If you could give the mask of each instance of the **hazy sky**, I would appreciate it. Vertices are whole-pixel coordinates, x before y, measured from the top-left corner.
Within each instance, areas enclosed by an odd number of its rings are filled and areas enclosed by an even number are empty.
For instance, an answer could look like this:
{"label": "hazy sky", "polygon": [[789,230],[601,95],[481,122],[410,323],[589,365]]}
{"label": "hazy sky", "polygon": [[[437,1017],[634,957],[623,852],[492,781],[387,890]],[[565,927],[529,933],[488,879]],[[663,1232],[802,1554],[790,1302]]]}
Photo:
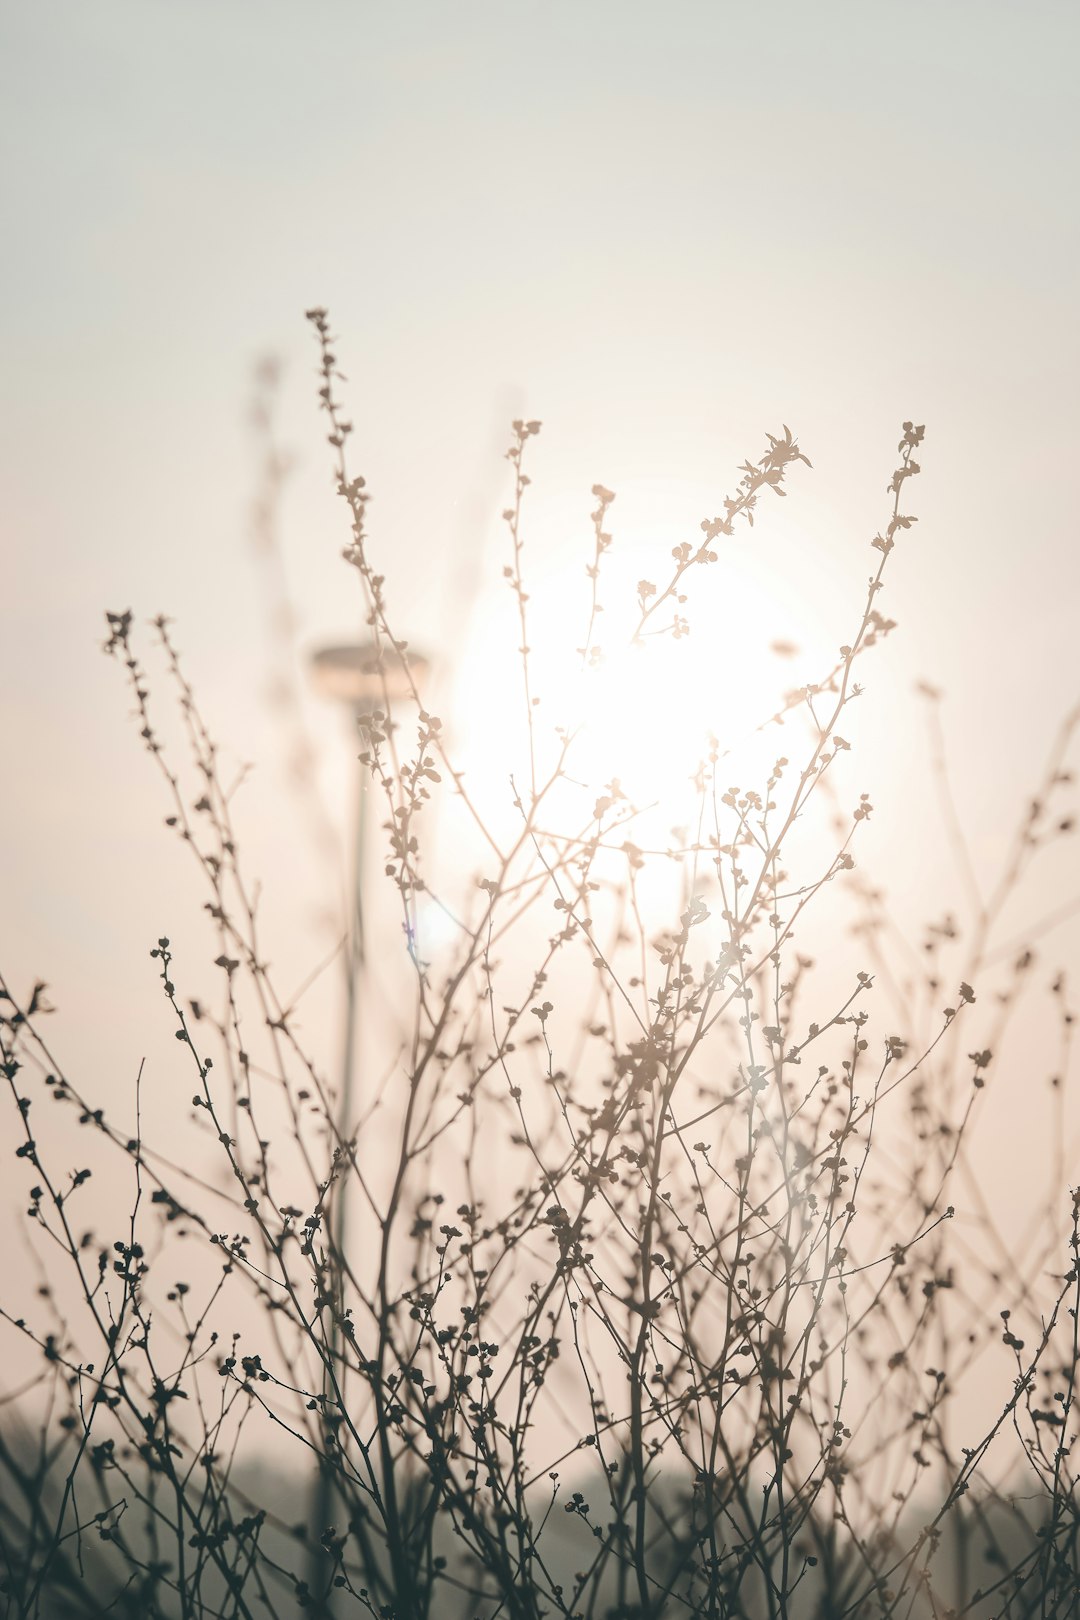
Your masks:
{"label": "hazy sky", "polygon": [[[147,986],[146,943],[176,917],[185,871],[161,831],[162,793],[137,749],[118,673],[99,654],[104,608],[173,614],[199,690],[235,755],[261,763],[250,838],[279,873],[302,869],[264,701],[270,654],[257,569],[245,529],[256,469],[244,413],[258,356],[282,357],[281,438],[296,457],[282,528],[303,645],[357,630],[318,415],[304,307],[326,302],[340,334],[359,459],[376,494],[371,523],[399,624],[451,664],[467,655],[480,570],[498,574],[501,421],[521,408],[545,421],[536,474],[548,492],[553,549],[588,546],[588,487],[599,478],[621,492],[620,518],[660,488],[677,492],[659,555],[720,502],[736,464],[786,420],[816,463],[793,496],[775,556],[856,606],[903,418],[928,423],[916,530],[883,606],[902,623],[887,669],[904,698],[919,673],[946,686],[963,811],[988,862],[1065,705],[1077,697],[1076,614],[1080,599],[1072,473],[1077,433],[1077,7],[1070,3],[751,4],[585,0],[323,0],[316,4],[143,0],[4,2],[1,9],[3,560],[0,627],[5,737],[4,963],[49,979],[77,1027],[115,1035],[128,1064],[142,1036],[122,1034]],[[885,703],[899,781],[915,736]],[[914,791],[884,830],[914,815]]]}

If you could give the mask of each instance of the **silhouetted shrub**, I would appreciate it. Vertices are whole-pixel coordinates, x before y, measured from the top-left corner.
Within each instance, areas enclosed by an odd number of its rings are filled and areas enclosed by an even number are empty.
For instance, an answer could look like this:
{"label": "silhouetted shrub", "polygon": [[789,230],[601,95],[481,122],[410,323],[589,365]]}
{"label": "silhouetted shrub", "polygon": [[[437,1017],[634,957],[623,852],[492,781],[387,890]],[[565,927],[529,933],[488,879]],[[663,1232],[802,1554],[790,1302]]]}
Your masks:
{"label": "silhouetted shrub", "polygon": [[[1,1432],[3,1587],[15,1615],[339,1615],[533,1617],[1074,1615],[1079,1584],[1075,1471],[1078,1268],[1077,1203],[1064,1194],[1026,1277],[979,1240],[982,1211],[968,1198],[959,1235],[950,1185],[993,1058],[971,1010],[988,968],[991,928],[1038,847],[1066,830],[1068,720],[991,899],[969,929],[937,925],[900,1024],[870,1018],[886,921],[866,889],[859,935],[829,924],[829,977],[818,976],[801,942],[849,877],[869,798],[844,799],[842,724],[867,654],[893,628],[878,606],[892,556],[914,522],[905,505],[924,429],[905,422],[867,591],[835,664],[754,734],[759,752],[786,719],[788,746],[747,785],[731,785],[727,739],[713,740],[697,763],[688,833],[662,837],[618,780],[582,788],[573,725],[540,724],[530,649],[526,463],[541,424],[513,423],[507,569],[520,638],[521,737],[491,739],[514,762],[506,807],[482,804],[417,686],[368,542],[366,484],[352,469],[326,312],[313,310],[323,407],[350,532],[344,555],[363,595],[374,696],[358,716],[362,764],[382,810],[383,867],[403,924],[389,1062],[348,1116],[269,969],[216,749],[163,618],[155,635],[187,732],[196,789],[164,743],[132,613],[109,613],[107,648],[128,680],[142,741],[166,785],[169,826],[191,851],[217,937],[218,1009],[189,1000],[186,967],[164,935],[151,950],[200,1122],[225,1174],[211,1185],[166,1142],[115,1125],[45,1044],[43,994],[3,982],[2,1053],[30,1224],[68,1281],[3,1311],[41,1366]],[[623,643],[687,638],[694,580],[808,461],[787,428],[742,467],[735,494],[638,589],[630,612],[599,615],[615,494],[594,485],[581,681]],[[1009,1359],[992,1425],[967,1438],[951,1416],[960,1383],[1000,1339]],[[48,1094],[78,1113],[89,1167],[65,1172],[49,1148]],[[454,857],[440,877],[425,856],[435,805],[454,817]],[[1031,962],[1019,951],[992,1014],[997,1044]],[[107,1210],[124,1172],[134,1191],[122,1224]]]}

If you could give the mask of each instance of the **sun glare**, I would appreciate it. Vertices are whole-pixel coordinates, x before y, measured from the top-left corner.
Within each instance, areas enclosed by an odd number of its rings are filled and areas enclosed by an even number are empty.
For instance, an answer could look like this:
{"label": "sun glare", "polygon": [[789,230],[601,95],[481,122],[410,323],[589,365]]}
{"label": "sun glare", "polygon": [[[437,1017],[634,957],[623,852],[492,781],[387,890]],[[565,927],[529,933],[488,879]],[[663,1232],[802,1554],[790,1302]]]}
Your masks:
{"label": "sun glare", "polygon": [[763,604],[744,601],[742,611],[728,613],[676,640],[671,634],[617,647],[593,667],[586,667],[561,683],[548,706],[551,713],[567,714],[566,724],[577,732],[572,763],[592,781],[606,782],[617,777],[628,796],[637,803],[674,798],[712,752],[724,753],[748,741],[778,705],[782,683],[781,672],[757,628],[764,623]]}
{"label": "sun glare", "polygon": [[[636,806],[659,805],[676,816],[702,761],[731,754],[750,770],[770,764],[777,738],[760,732],[791,688],[822,673],[826,645],[808,594],[792,588],[787,560],[793,536],[781,536],[781,551],[728,543],[716,562],[687,577],[685,604],[671,598],[638,641],[634,640],[636,592],[641,578],[660,579],[670,560],[672,518],[660,508],[665,494],[683,508],[707,510],[710,499],[660,485],[628,493],[598,593],[603,607],[588,638],[589,604],[584,549],[567,558],[564,503],[537,508],[528,590],[529,691],[538,773],[553,762],[566,734],[572,739],[566,763],[570,778],[599,793],[613,779]],[[472,776],[499,795],[512,771],[518,779],[527,750],[526,700],[513,596],[506,589],[491,591],[479,609],[454,706],[479,729],[462,739]],[[690,621],[687,633],[672,632],[676,613]],[[502,678],[492,683],[489,671],[498,668]]]}

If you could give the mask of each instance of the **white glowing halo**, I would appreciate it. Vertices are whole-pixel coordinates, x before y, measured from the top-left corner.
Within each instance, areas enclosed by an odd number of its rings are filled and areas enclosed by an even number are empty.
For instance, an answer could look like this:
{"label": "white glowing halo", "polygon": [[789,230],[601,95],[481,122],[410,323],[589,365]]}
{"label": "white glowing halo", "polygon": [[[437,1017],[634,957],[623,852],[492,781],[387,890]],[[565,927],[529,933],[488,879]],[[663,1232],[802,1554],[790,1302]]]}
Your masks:
{"label": "white glowing halo", "polygon": [[[561,730],[574,734],[567,765],[571,777],[599,792],[615,777],[634,803],[678,802],[690,791],[690,780],[713,746],[762,756],[778,747],[775,730],[759,751],[752,742],[792,686],[827,667],[827,653],[807,595],[793,586],[755,533],[718,542],[718,561],[691,569],[680,588],[686,603],[670,598],[651,617],[641,641],[634,643],[638,579],[653,579],[662,591],[672,567],[669,520],[660,525],[653,512],[659,492],[650,489],[644,512],[618,526],[613,512],[614,546],[603,562],[599,596],[605,610],[595,619],[589,643],[603,653],[594,666],[581,658],[589,619],[588,542],[583,532],[572,556],[567,555],[564,502],[551,502],[532,517],[533,544],[526,556],[530,686],[539,775],[553,761]],[[505,583],[485,593],[476,613],[455,707],[469,723],[463,741],[473,782],[503,790],[511,770],[519,779],[526,762],[526,715],[515,602]],[[677,638],[670,631],[676,613],[689,620],[690,632]],[[778,655],[776,645],[799,650],[796,658]]]}

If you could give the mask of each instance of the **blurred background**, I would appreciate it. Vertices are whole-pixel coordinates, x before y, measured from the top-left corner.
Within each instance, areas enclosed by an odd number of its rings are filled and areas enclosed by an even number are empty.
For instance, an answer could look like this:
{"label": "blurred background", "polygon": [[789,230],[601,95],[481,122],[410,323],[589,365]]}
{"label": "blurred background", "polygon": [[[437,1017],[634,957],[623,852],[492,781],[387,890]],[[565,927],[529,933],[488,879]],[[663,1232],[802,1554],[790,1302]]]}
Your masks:
{"label": "blurred background", "polygon": [[[966,900],[930,777],[920,678],[939,687],[955,802],[980,880],[989,885],[1063,713],[1078,697],[1075,623],[1080,582],[1071,478],[1077,427],[1075,7],[1067,3],[755,4],[581,0],[354,0],[12,4],[0,9],[5,244],[0,301],[3,567],[0,618],[5,751],[0,959],[21,987],[40,975],[63,1014],[61,1049],[89,1093],[129,1096],[142,1056],[151,1086],[171,1085],[179,1060],[147,950],[165,932],[183,952],[204,897],[164,820],[164,788],[140,750],[119,670],[101,656],[105,609],[168,615],[230,775],[251,767],[235,806],[250,871],[264,875],[267,948],[286,982],[301,984],[332,938],[356,779],[355,750],[340,714],[310,696],[305,664],[312,647],[362,633],[360,600],[341,558],[348,522],[334,493],[306,307],[329,306],[355,434],[350,453],[369,481],[371,541],[396,627],[431,653],[434,707],[481,771],[504,780],[499,722],[482,708],[513,605],[502,580],[509,418],[540,417],[526,565],[542,611],[558,611],[570,579],[585,623],[593,483],[614,489],[615,555],[662,559],[733,491],[739,463],[788,422],[811,460],[699,585],[693,633],[709,647],[710,612],[802,651],[773,665],[776,688],[821,674],[856,623],[903,419],[928,424],[914,511],[880,606],[900,627],[867,667],[856,776],[878,807],[860,858],[912,927]],[[1077,955],[1076,863],[1058,861],[1038,873],[1003,940],[1039,921],[1048,972]],[[273,508],[274,551],[258,521],[267,447],[251,418],[260,389],[287,472]],[[313,747],[298,763],[328,805],[329,837],[316,846],[283,700],[291,690]],[[992,1145],[1015,1161],[1014,1115],[989,1111]],[[1025,1075],[1055,1061],[1033,1034],[1021,1054]],[[770,712],[769,676],[756,664],[748,695]],[[647,721],[660,724],[671,692],[658,690]],[[313,1016],[313,1044],[337,1045]]]}

